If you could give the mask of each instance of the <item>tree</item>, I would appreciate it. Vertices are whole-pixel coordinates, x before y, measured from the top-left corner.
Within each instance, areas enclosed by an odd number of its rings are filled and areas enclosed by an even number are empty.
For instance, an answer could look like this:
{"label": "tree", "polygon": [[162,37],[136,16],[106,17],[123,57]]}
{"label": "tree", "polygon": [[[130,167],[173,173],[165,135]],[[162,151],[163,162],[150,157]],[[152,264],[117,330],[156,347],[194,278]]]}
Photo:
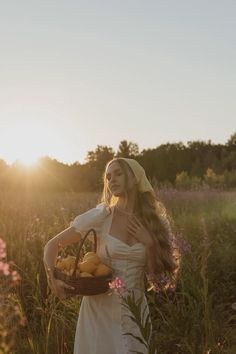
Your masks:
{"label": "tree", "polygon": [[177,174],[176,176],[175,183],[176,187],[182,189],[189,189],[191,185],[191,180],[187,172],[186,171],[182,171],[182,172]]}
{"label": "tree", "polygon": [[88,151],[86,159],[87,164],[88,163],[98,162],[105,161],[107,162],[114,157],[114,152],[112,148],[107,146],[97,145],[97,147],[95,151]]}
{"label": "tree", "polygon": [[120,142],[116,156],[117,157],[124,157],[128,158],[131,157],[135,157],[135,156],[139,155],[139,148],[137,144],[132,142],[127,142],[127,140],[124,140]]}
{"label": "tree", "polygon": [[223,187],[225,182],[225,180],[224,175],[218,175],[212,170],[214,169],[208,168],[204,176],[204,180],[210,188],[211,187]]}
{"label": "tree", "polygon": [[226,144],[227,146],[236,147],[236,132],[232,134],[228,140]]}
{"label": "tree", "polygon": [[193,176],[191,179],[191,188],[196,190],[200,188],[202,182],[200,177],[196,176]]}

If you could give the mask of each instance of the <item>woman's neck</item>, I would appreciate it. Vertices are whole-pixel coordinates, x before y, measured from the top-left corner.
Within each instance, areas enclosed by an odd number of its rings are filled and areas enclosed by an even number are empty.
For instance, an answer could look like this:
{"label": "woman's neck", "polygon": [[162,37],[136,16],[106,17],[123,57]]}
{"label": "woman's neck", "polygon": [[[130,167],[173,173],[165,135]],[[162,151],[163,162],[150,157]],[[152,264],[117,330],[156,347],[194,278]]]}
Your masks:
{"label": "woman's neck", "polygon": [[132,197],[128,199],[127,203],[125,203],[125,199],[121,198],[120,197],[117,203],[116,202],[116,207],[118,211],[128,214],[133,214],[134,212],[135,199],[136,198]]}
{"label": "woman's neck", "polygon": [[115,208],[118,212],[119,214],[127,216],[131,216],[135,214],[134,213],[133,211],[128,211],[128,210],[121,207],[119,207],[116,203]]}

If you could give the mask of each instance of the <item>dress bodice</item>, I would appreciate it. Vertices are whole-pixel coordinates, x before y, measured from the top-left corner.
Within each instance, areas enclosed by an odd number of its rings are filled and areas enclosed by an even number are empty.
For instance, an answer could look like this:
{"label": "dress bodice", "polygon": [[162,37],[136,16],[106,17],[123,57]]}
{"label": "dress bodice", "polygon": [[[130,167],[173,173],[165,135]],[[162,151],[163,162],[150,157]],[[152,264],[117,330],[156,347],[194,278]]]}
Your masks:
{"label": "dress bodice", "polygon": [[125,283],[127,289],[138,289],[144,291],[144,272],[146,260],[146,251],[144,245],[141,243],[136,243],[131,246],[122,241],[117,238],[107,234],[103,241],[99,246],[97,252],[103,262],[112,268],[114,277],[118,277],[122,279]]}

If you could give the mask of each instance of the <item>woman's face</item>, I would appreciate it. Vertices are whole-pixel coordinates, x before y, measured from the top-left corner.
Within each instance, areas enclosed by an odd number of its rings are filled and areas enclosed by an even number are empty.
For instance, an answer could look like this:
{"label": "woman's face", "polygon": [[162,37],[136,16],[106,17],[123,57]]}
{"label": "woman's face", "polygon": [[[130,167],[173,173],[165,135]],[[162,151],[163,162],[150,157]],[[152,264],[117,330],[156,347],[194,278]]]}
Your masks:
{"label": "woman's face", "polygon": [[124,194],[127,189],[129,190],[132,189],[136,181],[131,171],[127,168],[128,180],[128,185],[126,188],[125,181],[125,175],[123,171],[118,162],[114,161],[108,167],[106,171],[106,176],[108,187],[111,192],[114,196],[120,196]]}

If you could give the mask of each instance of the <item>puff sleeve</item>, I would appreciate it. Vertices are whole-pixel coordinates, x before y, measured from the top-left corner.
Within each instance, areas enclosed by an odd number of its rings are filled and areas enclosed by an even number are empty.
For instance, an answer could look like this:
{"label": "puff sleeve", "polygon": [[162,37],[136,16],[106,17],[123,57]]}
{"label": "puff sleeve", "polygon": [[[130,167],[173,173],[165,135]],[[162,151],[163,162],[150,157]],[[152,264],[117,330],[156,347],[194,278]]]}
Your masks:
{"label": "puff sleeve", "polygon": [[[87,231],[92,228],[95,229],[95,230],[99,239],[102,235],[103,226],[106,219],[106,218],[110,213],[109,207],[106,206],[105,203],[101,203],[96,206],[96,207],[89,210],[84,213],[77,216],[75,218],[70,224],[70,226],[74,227],[76,231],[80,233],[81,233],[83,237]],[[87,237],[92,241],[92,237]]]}

